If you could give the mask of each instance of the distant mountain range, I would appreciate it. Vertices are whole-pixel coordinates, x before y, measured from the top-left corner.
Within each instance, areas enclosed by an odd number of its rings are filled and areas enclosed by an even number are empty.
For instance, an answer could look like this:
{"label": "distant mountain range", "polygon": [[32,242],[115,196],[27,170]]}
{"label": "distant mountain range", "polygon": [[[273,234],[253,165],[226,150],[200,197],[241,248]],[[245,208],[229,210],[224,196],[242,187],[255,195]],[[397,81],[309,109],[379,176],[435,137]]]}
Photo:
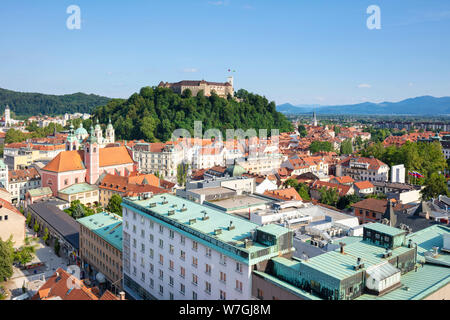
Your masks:
{"label": "distant mountain range", "polygon": [[397,102],[389,102],[375,103],[367,102],[358,104],[348,105],[323,106],[311,105],[300,105],[296,106],[288,103],[277,106],[277,111],[278,111],[284,114],[300,114],[309,113],[314,111],[318,114],[342,114],[379,115],[450,115],[450,97],[444,97],[438,98],[430,96],[422,96],[420,97],[412,98]]}
{"label": "distant mountain range", "polygon": [[85,113],[89,113],[96,107],[105,105],[112,99],[92,94],[78,93],[62,95],[51,95],[38,93],[18,92],[0,88],[0,112],[4,112],[6,105],[10,105],[11,111],[18,115],[26,115],[28,116],[41,114],[50,115],[61,115],[65,113],[73,113],[78,112]]}

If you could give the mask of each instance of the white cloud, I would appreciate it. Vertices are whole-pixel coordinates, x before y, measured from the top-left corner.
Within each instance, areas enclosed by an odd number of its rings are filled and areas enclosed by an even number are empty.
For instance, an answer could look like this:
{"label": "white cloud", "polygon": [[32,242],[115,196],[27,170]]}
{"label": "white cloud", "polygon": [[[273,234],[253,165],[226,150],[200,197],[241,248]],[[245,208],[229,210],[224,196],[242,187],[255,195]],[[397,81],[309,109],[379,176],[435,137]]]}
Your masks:
{"label": "white cloud", "polygon": [[208,4],[216,6],[225,6],[229,4],[229,1],[225,0],[226,1],[208,1]]}
{"label": "white cloud", "polygon": [[369,88],[373,87],[369,84],[368,84],[362,83],[364,84],[360,84],[359,83],[358,88]]}
{"label": "white cloud", "polygon": [[194,68],[187,68],[183,69],[183,72],[188,73],[194,73],[198,72],[198,69]]}

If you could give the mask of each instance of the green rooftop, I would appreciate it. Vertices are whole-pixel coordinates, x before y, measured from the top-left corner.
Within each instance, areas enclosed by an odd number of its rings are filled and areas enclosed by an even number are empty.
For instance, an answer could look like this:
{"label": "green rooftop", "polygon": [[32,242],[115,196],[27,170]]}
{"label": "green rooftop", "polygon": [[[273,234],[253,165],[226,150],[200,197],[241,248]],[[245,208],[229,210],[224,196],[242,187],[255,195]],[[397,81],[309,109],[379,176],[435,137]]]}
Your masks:
{"label": "green rooftop", "polygon": [[[382,296],[376,296],[365,294],[358,298],[360,300],[419,300],[425,298],[440,288],[450,283],[450,268],[426,263],[422,266],[418,266],[417,271],[412,271],[407,273],[401,277],[402,287],[386,294]],[[443,244],[442,235],[445,233],[450,233],[450,228],[440,225],[434,225],[432,226],[407,236],[407,240],[412,239],[413,242],[417,244],[418,257],[418,261],[425,262],[424,253],[431,250],[434,246],[442,248]],[[439,259],[446,261],[450,261],[450,254],[445,253],[441,253]]]}
{"label": "green rooftop", "polygon": [[370,230],[377,232],[378,232],[391,236],[396,236],[407,233],[406,232],[406,231],[386,225],[379,223],[371,223],[373,224],[368,224],[364,226],[365,229]]}
{"label": "green rooftop", "polygon": [[[129,198],[125,198],[122,204],[125,207],[144,215],[147,217],[156,217],[156,219],[161,220],[171,228],[176,227],[177,231],[186,232],[189,236],[194,235],[205,241],[205,245],[215,245],[217,251],[225,251],[226,254],[233,253],[237,255],[240,259],[244,258],[246,263],[253,259],[252,263],[256,263],[267,258],[268,254],[272,256],[278,256],[277,248],[271,247],[255,242],[245,248],[244,241],[252,238],[252,232],[259,230],[267,232],[273,232],[278,236],[292,232],[289,229],[281,227],[274,227],[268,228],[262,227],[245,219],[220,211],[209,206],[203,205],[169,194],[160,194],[148,199]],[[256,253],[267,248],[272,248],[267,253],[262,256],[256,255]],[[290,247],[285,253],[289,252],[294,248]],[[232,228],[228,229],[231,223]]]}
{"label": "green rooftop", "polygon": [[119,216],[113,213],[102,212],[93,215],[78,219],[77,221],[82,225],[90,230],[120,251],[122,251],[122,217]]}
{"label": "green rooftop", "polygon": [[29,193],[31,197],[45,196],[46,195],[52,194],[52,191],[50,187],[43,187],[39,188],[33,189],[28,190]]}
{"label": "green rooftop", "polygon": [[61,190],[58,192],[60,193],[69,195],[76,194],[84,192],[88,192],[97,190],[99,189],[95,186],[84,182],[84,183],[75,184]]}

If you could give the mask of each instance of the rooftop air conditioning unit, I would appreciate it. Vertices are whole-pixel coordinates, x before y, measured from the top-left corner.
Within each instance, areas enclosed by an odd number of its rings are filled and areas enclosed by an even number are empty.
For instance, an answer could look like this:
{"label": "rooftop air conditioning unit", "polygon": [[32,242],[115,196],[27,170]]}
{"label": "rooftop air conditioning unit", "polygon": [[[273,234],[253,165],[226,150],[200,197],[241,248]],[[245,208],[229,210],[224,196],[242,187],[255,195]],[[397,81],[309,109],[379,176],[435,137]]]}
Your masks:
{"label": "rooftop air conditioning unit", "polygon": [[220,235],[222,232],[222,230],[220,229],[215,229],[214,231],[214,235]]}
{"label": "rooftop air conditioning unit", "polygon": [[175,210],[169,210],[168,213],[169,217],[170,216],[175,214]]}
{"label": "rooftop air conditioning unit", "polygon": [[156,203],[151,203],[150,202],[149,207],[152,208],[156,207]]}
{"label": "rooftop air conditioning unit", "polygon": [[192,225],[198,221],[195,219],[190,219],[189,222],[190,225]]}

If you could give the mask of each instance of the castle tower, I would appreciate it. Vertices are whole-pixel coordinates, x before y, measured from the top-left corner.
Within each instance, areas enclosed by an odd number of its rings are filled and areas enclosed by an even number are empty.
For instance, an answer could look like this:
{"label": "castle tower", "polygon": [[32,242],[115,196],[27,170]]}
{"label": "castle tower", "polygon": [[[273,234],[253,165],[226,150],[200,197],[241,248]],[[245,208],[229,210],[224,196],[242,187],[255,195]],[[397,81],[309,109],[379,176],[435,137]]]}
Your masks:
{"label": "castle tower", "polygon": [[109,122],[107,127],[106,130],[106,137],[107,143],[115,143],[115,131],[113,127],[111,122],[111,118],[109,118]]}
{"label": "castle tower", "polygon": [[85,145],[84,150],[84,161],[86,168],[86,182],[90,184],[96,184],[99,178],[99,145],[96,138],[94,129],[91,125],[90,135]]}
{"label": "castle tower", "polygon": [[70,129],[66,142],[66,151],[71,151],[78,150],[79,146],[79,141],[75,135],[74,131],[74,127],[71,123]]}
{"label": "castle tower", "polygon": [[11,125],[11,121],[10,110],[9,106],[7,105],[5,109],[5,127],[9,127]]}

